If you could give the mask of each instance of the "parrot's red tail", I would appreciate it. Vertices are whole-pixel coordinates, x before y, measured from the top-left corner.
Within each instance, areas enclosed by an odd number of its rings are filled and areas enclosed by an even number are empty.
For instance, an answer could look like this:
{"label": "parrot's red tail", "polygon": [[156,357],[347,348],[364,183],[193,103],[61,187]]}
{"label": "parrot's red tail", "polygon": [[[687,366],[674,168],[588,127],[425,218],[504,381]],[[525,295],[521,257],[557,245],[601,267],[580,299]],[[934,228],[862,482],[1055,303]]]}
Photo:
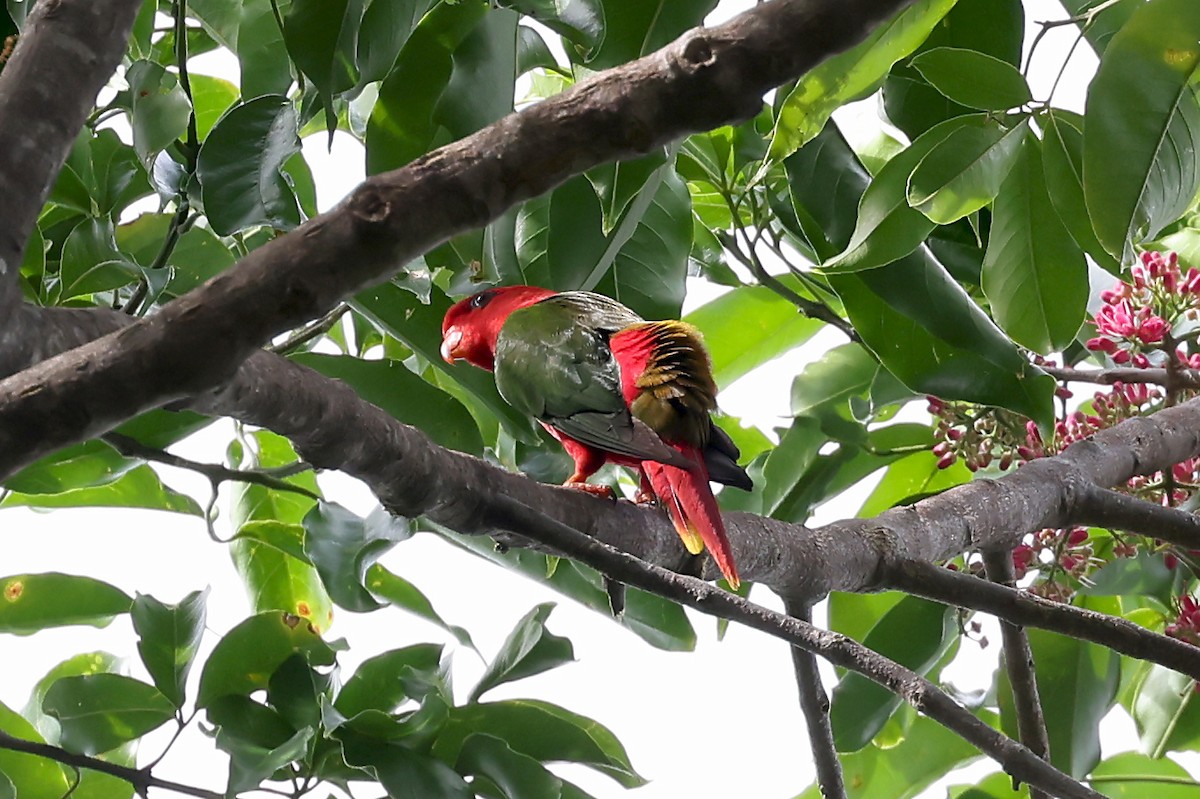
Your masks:
{"label": "parrot's red tail", "polygon": [[721,515],[708,480],[708,476],[700,451],[693,447],[675,445],[676,449],[697,465],[691,470],[649,461],[644,462],[642,466],[660,503],[665,506],[677,532],[690,552],[696,555],[706,547],[723,575],[735,590],[739,587],[740,581]]}

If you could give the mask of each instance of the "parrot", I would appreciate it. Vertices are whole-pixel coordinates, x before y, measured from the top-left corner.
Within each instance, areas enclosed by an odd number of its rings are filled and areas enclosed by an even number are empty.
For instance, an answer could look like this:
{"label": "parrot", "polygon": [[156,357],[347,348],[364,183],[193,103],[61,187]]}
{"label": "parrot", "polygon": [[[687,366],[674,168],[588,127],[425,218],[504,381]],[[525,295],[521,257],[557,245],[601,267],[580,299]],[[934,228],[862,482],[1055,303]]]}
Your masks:
{"label": "parrot", "polygon": [[494,373],[498,393],[516,410],[534,417],[562,445],[574,463],[574,472],[563,485],[615,498],[611,488],[585,482],[606,463],[635,468],[641,479],[635,502],[659,501],[688,551],[696,556],[707,548],[730,586],[737,590],[740,580],[710,480],[750,491],[753,481],[737,461],[741,454],[732,440],[712,419],[717,392],[709,356],[698,329],[680,320],[647,321],[624,305],[601,294],[585,291],[557,292],[534,286],[507,286],[484,289],[454,304],[444,316],[440,354],[449,365],[461,360]]}

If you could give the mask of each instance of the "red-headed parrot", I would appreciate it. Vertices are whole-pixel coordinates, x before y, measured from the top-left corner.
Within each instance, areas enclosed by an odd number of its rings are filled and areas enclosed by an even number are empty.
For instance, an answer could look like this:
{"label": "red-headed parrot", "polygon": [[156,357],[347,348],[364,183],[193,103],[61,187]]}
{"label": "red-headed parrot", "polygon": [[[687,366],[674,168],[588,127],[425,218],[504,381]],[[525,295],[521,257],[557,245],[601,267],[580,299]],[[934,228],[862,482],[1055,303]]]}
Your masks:
{"label": "red-headed parrot", "polygon": [[606,461],[640,470],[639,501],[655,496],[665,508],[689,552],[697,554],[707,547],[730,584],[736,588],[740,581],[709,480],[750,490],[752,480],[736,462],[740,454],[730,437],[712,422],[716,391],[710,361],[698,330],[681,321],[646,321],[625,306],[601,294],[579,291],[558,293],[537,287],[515,286],[486,289],[452,306],[444,317],[441,355],[448,363],[460,359],[494,372],[498,391],[511,406],[536,418],[564,446],[576,466],[566,485],[609,495],[610,489],[585,483]]}

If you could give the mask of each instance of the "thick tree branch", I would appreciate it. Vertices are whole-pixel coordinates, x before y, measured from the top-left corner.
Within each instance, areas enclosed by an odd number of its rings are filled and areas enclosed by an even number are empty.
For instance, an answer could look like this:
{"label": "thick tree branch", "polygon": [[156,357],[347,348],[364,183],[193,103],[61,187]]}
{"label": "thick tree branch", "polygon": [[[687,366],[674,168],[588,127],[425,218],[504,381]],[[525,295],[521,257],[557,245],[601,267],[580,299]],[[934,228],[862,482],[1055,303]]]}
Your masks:
{"label": "thick tree branch", "polygon": [[999,585],[922,561],[907,560],[887,564],[882,582],[885,586],[951,605],[965,607],[988,613],[1011,623],[1040,628],[1103,645],[1128,656],[1156,663],[1200,680],[1200,649],[1190,644],[1148,630],[1124,619],[1044,599],[1028,592]]}
{"label": "thick tree branch", "polygon": [[761,109],[761,94],[862,40],[876,24],[912,0],[779,0],[757,6],[717,29],[696,29],[656,53],[596,76],[462,140],[424,156],[398,170],[367,179],[339,208],[252,252],[236,266],[131,327],[17,374],[0,384],[0,478],[61,446],[96,435],[137,413],[211,388],[232,378],[241,362],[272,336],[329,311],[338,302],[457,233],[485,225],[516,203],[544,192],[593,165],[644,153],[681,136],[752,116]]}
{"label": "thick tree branch", "polygon": [[[119,61],[141,0],[44,0],[32,7],[16,48],[0,76],[0,185],[6,188],[0,192],[0,319],[5,319],[20,302],[19,270],[27,240],[49,191],[97,96]],[[7,344],[0,321],[0,349]]]}
{"label": "thick tree branch", "polygon": [[510,498],[499,498],[497,503],[509,529],[526,529],[530,536],[629,585],[635,586],[712,615],[732,620],[777,637],[871,679],[904,699],[919,711],[954,731],[1001,765],[1013,778],[1068,799],[1102,799],[1100,794],[1068,777],[1024,747],[975,717],[935,685],[914,672],[839,633],[821,630],[795,617],[772,611],[693,577],[681,575],[644,562],[597,541]]}
{"label": "thick tree branch", "polygon": [[1076,523],[1086,525],[1100,526],[1144,535],[1177,544],[1189,549],[1200,549],[1200,518],[1190,512],[1149,502],[1130,495],[1092,485],[1087,486],[1078,501],[1080,508]]}
{"label": "thick tree branch", "polygon": [[[1001,619],[1002,648],[1017,715],[1019,737],[1022,743],[1041,759],[1049,761],[1049,740],[1037,683],[1033,655],[1029,640],[1024,628]],[[988,580],[1011,589],[1015,587],[1015,576],[1011,554],[1007,551],[989,551],[982,555]],[[1038,788],[1030,787],[1030,799],[1049,799],[1048,795]]]}
{"label": "thick tree branch", "polygon": [[[814,653],[793,645],[791,652],[801,708],[805,720],[817,776],[818,787],[824,799],[846,799],[846,790],[841,767],[833,737],[829,714],[830,702],[822,683]],[[807,624],[811,624],[811,608],[807,605],[798,605],[790,601],[784,601],[787,614]]]}
{"label": "thick tree branch", "polygon": [[23,753],[49,759],[77,769],[86,769],[110,775],[130,784],[138,795],[145,796],[149,788],[158,788],[201,799],[224,799],[225,794],[154,777],[148,769],[138,769],[108,762],[97,758],[71,753],[59,747],[18,738],[0,730],[0,749]]}

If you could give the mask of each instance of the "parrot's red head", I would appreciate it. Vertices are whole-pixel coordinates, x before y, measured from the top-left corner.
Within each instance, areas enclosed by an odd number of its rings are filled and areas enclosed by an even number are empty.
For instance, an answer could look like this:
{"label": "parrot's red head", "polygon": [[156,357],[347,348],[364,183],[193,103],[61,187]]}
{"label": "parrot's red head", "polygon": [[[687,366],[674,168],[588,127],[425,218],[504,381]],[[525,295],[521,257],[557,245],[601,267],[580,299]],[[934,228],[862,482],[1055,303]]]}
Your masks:
{"label": "parrot's red head", "polygon": [[493,371],[496,343],[502,326],[513,311],[533,304],[557,292],[533,286],[490,287],[458,302],[447,311],[443,321],[443,340],[440,351],[443,359],[452,364],[456,359],[463,359],[476,366]]}

